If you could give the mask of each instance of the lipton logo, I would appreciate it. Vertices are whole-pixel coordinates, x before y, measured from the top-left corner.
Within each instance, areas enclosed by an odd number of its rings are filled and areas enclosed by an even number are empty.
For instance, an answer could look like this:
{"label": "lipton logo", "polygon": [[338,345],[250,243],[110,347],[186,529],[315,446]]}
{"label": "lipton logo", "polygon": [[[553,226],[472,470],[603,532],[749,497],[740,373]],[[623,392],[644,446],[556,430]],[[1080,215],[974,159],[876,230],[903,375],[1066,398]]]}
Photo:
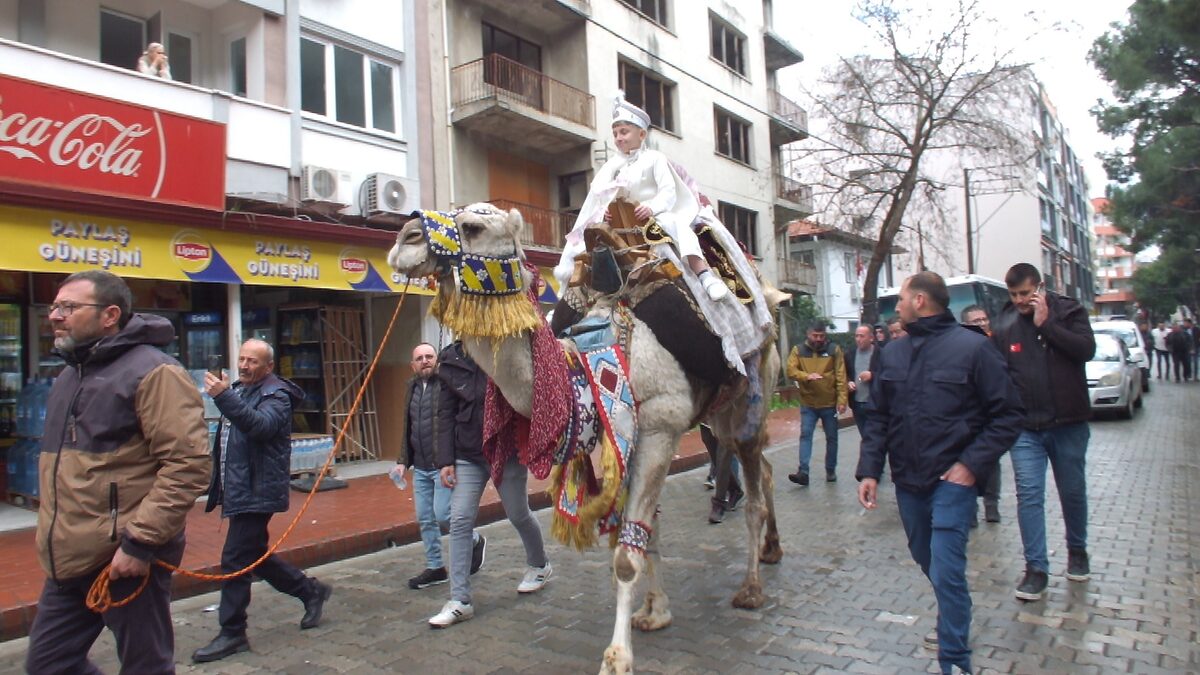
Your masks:
{"label": "lipton logo", "polygon": [[170,247],[171,256],[182,271],[190,274],[194,274],[202,272],[209,267],[215,255],[215,251],[210,243],[197,232],[188,230],[184,230],[177,233],[171,242]]}
{"label": "lipton logo", "polygon": [[360,250],[353,248],[347,248],[340,251],[338,266],[343,276],[350,285],[359,284],[365,280],[370,269],[370,263]]}
{"label": "lipton logo", "polygon": [[364,274],[367,268],[367,263],[365,260],[351,258],[353,259],[343,259],[340,261],[341,269],[347,273],[356,274]]}

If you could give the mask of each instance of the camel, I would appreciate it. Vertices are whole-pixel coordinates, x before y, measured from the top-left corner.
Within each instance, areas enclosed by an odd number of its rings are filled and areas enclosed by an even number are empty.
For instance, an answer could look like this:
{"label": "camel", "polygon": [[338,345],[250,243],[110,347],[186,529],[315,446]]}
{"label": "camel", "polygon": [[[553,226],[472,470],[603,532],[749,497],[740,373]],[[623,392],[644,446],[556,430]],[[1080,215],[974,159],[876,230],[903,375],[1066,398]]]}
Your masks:
{"label": "camel", "polygon": [[[612,641],[604,652],[601,674],[631,673],[634,660],[630,627],[649,632],[667,627],[673,620],[661,581],[661,565],[657,542],[660,538],[656,514],[660,493],[682,435],[690,429],[712,398],[712,387],[689,377],[659,342],[647,325],[635,318],[628,349],[631,385],[639,401],[636,444],[629,471],[629,491],[622,522],[649,523],[652,529],[644,551],[622,545],[614,548],[613,567],[617,588],[617,607]],[[761,352],[760,367],[764,403],[757,406],[758,418],[745,425],[750,403],[747,395],[734,396],[725,406],[706,417],[723,448],[735,451],[742,465],[747,502],[745,509],[749,545],[746,576],[731,602],[737,608],[758,609],[765,601],[759,574],[759,563],[777,564],[783,557],[774,515],[772,470],[762,453],[766,440],[765,417],[781,361],[773,340]],[[533,398],[532,351],[528,333],[500,338],[459,333],[467,350],[516,412],[530,418]],[[469,206],[454,216],[464,253],[525,259],[519,243],[523,219],[516,209],[506,212],[483,202]],[[387,257],[392,268],[412,279],[435,274],[439,279],[440,307],[453,306],[453,294],[460,293],[451,265],[431,245],[418,217],[404,225]],[[633,612],[635,585],[643,573],[648,579],[642,607]],[[610,312],[608,302],[600,301],[591,314]],[[526,270],[526,285],[532,280]]]}

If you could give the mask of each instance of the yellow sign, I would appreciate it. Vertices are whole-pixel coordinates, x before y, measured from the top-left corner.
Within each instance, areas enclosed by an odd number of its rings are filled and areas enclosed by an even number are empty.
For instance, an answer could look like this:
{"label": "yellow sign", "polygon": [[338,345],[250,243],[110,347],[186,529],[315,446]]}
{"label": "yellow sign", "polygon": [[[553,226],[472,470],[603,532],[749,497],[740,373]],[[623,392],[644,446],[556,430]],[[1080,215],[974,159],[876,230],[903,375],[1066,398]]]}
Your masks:
{"label": "yellow sign", "polygon": [[[77,214],[47,210],[0,206],[0,226],[5,234],[4,246],[0,246],[0,269],[65,273],[102,268],[124,277],[188,281],[384,292],[403,291],[407,278],[391,271],[386,262],[387,248],[355,246],[274,235],[262,235]],[[431,281],[424,279],[413,279],[409,291],[421,294],[433,294]]]}

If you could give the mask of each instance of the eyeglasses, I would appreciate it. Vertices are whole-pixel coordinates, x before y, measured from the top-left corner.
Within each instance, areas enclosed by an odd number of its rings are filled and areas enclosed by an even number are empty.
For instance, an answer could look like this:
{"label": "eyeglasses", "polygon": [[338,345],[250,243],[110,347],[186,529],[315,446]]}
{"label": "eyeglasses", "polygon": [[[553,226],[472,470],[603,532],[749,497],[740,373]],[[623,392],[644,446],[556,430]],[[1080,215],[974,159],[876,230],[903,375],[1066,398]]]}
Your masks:
{"label": "eyeglasses", "polygon": [[94,303],[81,303],[65,301],[60,303],[54,303],[49,306],[49,313],[53,314],[57,312],[64,317],[68,317],[81,307],[108,307],[108,304]]}

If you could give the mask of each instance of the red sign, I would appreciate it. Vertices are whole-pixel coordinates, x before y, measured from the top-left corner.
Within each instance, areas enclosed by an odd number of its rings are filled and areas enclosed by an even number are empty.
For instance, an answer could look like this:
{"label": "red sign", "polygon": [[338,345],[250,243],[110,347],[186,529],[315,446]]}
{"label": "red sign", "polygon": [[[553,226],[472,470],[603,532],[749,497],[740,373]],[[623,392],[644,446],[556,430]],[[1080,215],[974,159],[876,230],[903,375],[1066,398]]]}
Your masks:
{"label": "red sign", "polygon": [[349,273],[362,273],[366,271],[368,263],[365,260],[353,258],[343,258],[340,262],[342,270]]}
{"label": "red sign", "polygon": [[34,183],[98,193],[224,209],[225,125],[0,75],[0,179]]}

